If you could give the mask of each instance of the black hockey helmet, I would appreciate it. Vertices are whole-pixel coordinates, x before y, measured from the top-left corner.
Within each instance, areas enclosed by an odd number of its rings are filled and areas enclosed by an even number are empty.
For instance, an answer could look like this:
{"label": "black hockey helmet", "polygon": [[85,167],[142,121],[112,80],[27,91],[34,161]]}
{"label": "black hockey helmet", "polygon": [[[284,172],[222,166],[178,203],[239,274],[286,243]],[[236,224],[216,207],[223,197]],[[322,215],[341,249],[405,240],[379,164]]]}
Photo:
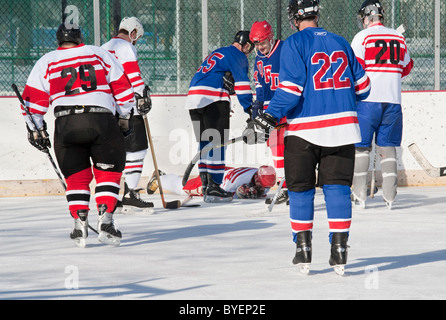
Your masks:
{"label": "black hockey helmet", "polygon": [[378,0],[365,0],[358,11],[358,18],[362,21],[365,17],[379,15],[377,16],[381,16],[381,18],[383,18],[384,10],[381,4]]}
{"label": "black hockey helmet", "polygon": [[287,7],[288,13],[288,17],[290,21],[297,20],[302,20],[311,17],[319,17],[319,0],[290,0],[288,8]]}
{"label": "black hockey helmet", "polygon": [[254,48],[255,47],[253,43],[250,39],[249,34],[250,36],[250,32],[248,31],[238,31],[237,34],[236,34],[233,42],[241,44],[243,48],[248,42],[250,45],[250,47],[248,51],[251,52]]}
{"label": "black hockey helmet", "polygon": [[70,42],[74,43],[78,45],[82,43],[83,41],[82,34],[80,29],[78,25],[74,24],[71,24],[63,23],[58,27],[58,29],[56,33],[57,41],[59,46],[63,44],[65,42]]}

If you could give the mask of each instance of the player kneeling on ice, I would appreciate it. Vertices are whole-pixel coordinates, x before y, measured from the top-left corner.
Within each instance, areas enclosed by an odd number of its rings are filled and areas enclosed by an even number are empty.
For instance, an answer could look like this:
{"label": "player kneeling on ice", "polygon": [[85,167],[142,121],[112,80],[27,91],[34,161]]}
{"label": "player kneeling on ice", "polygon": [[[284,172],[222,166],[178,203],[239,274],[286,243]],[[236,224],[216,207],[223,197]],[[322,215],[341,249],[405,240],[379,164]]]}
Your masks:
{"label": "player kneeling on ice", "polygon": [[[62,23],[56,34],[59,48],[46,54],[37,61],[28,78],[23,94],[26,108],[30,115],[26,119],[31,144],[40,150],[49,153],[49,139],[43,119],[51,104],[54,108],[55,121],[54,146],[57,161],[66,182],[66,196],[70,213],[74,219],[74,229],[70,235],[77,246],[85,247],[88,234],[88,219],[90,196],[90,184],[94,176],[96,181],[95,198],[99,215],[97,229],[99,241],[110,245],[119,246],[122,234],[115,226],[113,216],[120,189],[120,182],[126,159],[124,139],[124,134],[130,130],[128,125],[134,101],[134,91],[121,65],[108,51],[96,46],[83,45],[81,32],[78,26]],[[37,130],[46,133],[37,135]]]}
{"label": "player kneeling on ice", "polygon": [[[241,199],[257,199],[266,197],[270,188],[275,185],[276,179],[276,174],[274,168],[270,166],[262,166],[258,168],[247,167],[233,168],[226,168],[224,174],[222,183],[220,186],[224,191],[234,194]],[[176,194],[194,196],[203,196],[202,183],[200,176],[189,180],[183,188],[182,183],[182,178],[173,174],[164,174],[162,171],[160,177],[163,188]],[[157,181],[154,173],[147,186],[147,194],[153,194],[157,188]],[[205,194],[204,201],[210,203],[214,203],[221,202],[219,198],[211,198]]]}

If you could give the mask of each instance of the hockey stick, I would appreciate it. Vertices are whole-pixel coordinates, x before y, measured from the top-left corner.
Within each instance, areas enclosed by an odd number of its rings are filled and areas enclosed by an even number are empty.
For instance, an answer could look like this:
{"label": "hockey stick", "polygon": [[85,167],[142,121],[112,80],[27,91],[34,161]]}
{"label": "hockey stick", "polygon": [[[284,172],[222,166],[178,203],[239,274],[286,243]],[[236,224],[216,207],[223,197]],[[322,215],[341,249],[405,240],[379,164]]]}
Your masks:
{"label": "hockey stick", "polygon": [[415,143],[411,143],[408,147],[408,148],[412,155],[418,163],[427,174],[432,177],[439,177],[446,176],[446,167],[436,167],[432,166],[430,162],[423,155],[418,147]]}
{"label": "hockey stick", "polygon": [[149,142],[150,148],[155,169],[156,179],[157,177],[159,191],[163,205],[164,208],[169,209],[176,209],[182,206],[181,201],[177,200],[172,201],[170,202],[166,202],[164,198],[164,195],[161,183],[158,167],[154,150],[152,138],[151,133],[149,127],[148,120],[146,115],[143,115],[145,125]]}
{"label": "hockey stick", "polygon": [[218,145],[209,144],[207,145],[201,150],[195,154],[193,158],[189,164],[188,165],[185,171],[183,176],[182,185],[185,186],[189,178],[191,172],[195,165],[198,161],[200,158],[201,154],[205,155],[213,149],[216,149],[225,147],[229,145],[243,140],[243,136],[239,136],[241,137],[234,138],[230,140],[225,143]]}
{"label": "hockey stick", "polygon": [[[244,136],[240,136],[236,138],[233,138],[230,140],[224,143],[217,145],[210,144],[206,145],[203,149],[197,152],[194,156],[191,161],[186,168],[186,169],[183,175],[182,185],[185,186],[193,169],[195,165],[199,160],[201,155],[205,155],[213,149],[215,149],[222,148],[237,142],[242,141]],[[285,127],[286,123],[283,123],[276,126],[274,130],[279,129]]]}
{"label": "hockey stick", "polygon": [[[25,106],[25,103],[16,85],[13,82],[12,87],[14,91],[15,91],[16,95],[20,102],[26,114],[32,123],[39,136],[39,138],[44,139],[41,132],[38,129],[34,119],[30,113],[28,107]],[[66,190],[66,185],[59,170],[58,169],[50,153],[49,148],[46,147],[46,148],[42,150],[45,154],[46,153],[64,189]]]}
{"label": "hockey stick", "polygon": [[[31,121],[34,127],[41,139],[43,139],[42,133],[38,130],[35,121],[30,113],[28,108],[25,104],[23,99],[16,85],[13,82],[12,87],[24,110],[27,115]],[[49,148],[45,148],[42,152],[46,153],[59,179],[65,191],[66,191],[67,187],[63,178],[52,157],[50,153]],[[90,225],[88,223],[88,228],[89,228],[97,234],[99,234],[97,230]]]}
{"label": "hockey stick", "polygon": [[270,205],[268,207],[269,212],[271,212],[279,196],[281,190],[285,181],[285,177],[283,177],[280,181],[278,188],[272,200]]}
{"label": "hockey stick", "polygon": [[188,204],[189,201],[192,200],[193,196],[189,195],[188,194],[187,198],[184,199],[181,203],[181,207],[199,207],[202,205],[198,204]]}

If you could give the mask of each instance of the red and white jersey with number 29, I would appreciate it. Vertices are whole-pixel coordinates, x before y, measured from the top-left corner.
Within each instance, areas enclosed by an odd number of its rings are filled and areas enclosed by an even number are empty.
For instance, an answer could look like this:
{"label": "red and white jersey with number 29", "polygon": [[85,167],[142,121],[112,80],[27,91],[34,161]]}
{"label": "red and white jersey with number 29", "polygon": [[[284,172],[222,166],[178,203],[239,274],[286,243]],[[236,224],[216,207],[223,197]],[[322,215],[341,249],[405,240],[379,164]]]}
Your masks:
{"label": "red and white jersey with number 29", "polygon": [[[113,113],[117,112],[124,115],[129,113],[134,102],[134,91],[119,61],[107,51],[99,47],[81,44],[70,48],[59,48],[42,56],[34,66],[28,78],[23,94],[23,98],[38,126],[42,125],[43,117],[47,112],[50,106],[60,106],[93,105],[107,108]],[[25,121],[29,121],[26,116]]]}

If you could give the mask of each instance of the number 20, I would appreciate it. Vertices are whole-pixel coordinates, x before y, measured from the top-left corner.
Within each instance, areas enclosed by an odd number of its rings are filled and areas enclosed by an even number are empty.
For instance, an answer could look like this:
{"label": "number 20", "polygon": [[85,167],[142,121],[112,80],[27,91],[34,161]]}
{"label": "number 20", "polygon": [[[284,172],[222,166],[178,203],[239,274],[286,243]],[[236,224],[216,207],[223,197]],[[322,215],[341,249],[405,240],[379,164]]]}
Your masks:
{"label": "number 20", "polygon": [[[314,74],[313,78],[314,86],[315,90],[351,88],[351,82],[349,78],[343,78],[344,73],[348,65],[348,60],[347,56],[344,51],[334,51],[330,56],[324,52],[317,52],[312,56],[311,63],[315,65],[322,61],[322,64],[318,71]],[[331,65],[340,61],[340,63],[336,70],[333,73],[333,78],[326,78],[326,80],[322,80],[326,74],[328,70],[333,66]]]}

